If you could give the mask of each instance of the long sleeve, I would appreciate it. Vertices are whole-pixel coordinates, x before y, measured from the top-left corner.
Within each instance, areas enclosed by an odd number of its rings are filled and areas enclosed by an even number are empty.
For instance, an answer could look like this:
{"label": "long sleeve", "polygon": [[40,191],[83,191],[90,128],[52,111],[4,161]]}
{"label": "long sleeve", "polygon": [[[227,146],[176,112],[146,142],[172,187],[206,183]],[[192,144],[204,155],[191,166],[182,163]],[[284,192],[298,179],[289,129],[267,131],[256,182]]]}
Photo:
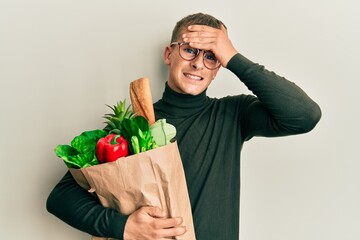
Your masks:
{"label": "long sleeve", "polygon": [[272,72],[265,69],[264,67],[249,60],[240,54],[236,54],[228,63],[227,68],[235,74],[248,88],[256,97],[248,99],[249,102],[241,120],[243,138],[247,140],[254,136],[266,136],[270,137],[304,133],[313,129],[321,117],[321,111],[319,106],[300,88],[292,82]]}
{"label": "long sleeve", "polygon": [[48,211],[68,224],[80,230],[95,236],[104,237],[109,237],[119,239],[123,239],[124,228],[126,223],[127,217],[120,214],[114,210],[109,208],[104,208],[97,199],[76,183],[70,172],[67,172],[61,180],[55,187],[48,197],[46,206]]}

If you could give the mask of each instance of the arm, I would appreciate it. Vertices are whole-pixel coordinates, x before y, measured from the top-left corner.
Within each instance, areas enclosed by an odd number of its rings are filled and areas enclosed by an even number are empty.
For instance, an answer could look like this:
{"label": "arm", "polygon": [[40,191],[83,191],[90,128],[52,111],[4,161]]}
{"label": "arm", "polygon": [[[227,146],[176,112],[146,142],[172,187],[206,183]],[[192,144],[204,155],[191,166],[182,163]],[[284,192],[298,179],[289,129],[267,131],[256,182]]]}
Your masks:
{"label": "arm", "polygon": [[213,51],[222,66],[227,68],[235,74],[256,96],[250,99],[241,120],[242,134],[245,140],[247,140],[254,136],[280,136],[303,133],[307,132],[314,128],[321,116],[321,111],[318,105],[312,99],[307,96],[305,92],[293,83],[284,78],[277,75],[273,72],[268,71],[262,66],[252,62],[237,52],[229,39],[225,28],[218,29],[201,25],[193,25],[188,27],[188,31],[182,36],[184,41],[189,42],[191,46],[198,48]]}
{"label": "arm", "polygon": [[182,217],[166,218],[160,208],[156,207],[142,207],[129,216],[122,215],[110,208],[104,208],[97,199],[76,183],[70,172],[67,172],[48,197],[46,206],[48,211],[68,224],[80,230],[95,236],[104,237],[109,237],[119,239],[163,239],[166,237],[180,236],[186,232],[186,228],[182,225]]}
{"label": "arm", "polygon": [[48,211],[68,224],[80,230],[95,236],[104,237],[110,237],[118,239],[122,239],[124,231],[125,224],[127,220],[127,216],[124,216],[109,208],[105,208],[99,203],[100,202],[84,189],[78,185],[70,173],[68,171],[61,180],[55,187],[48,197],[46,206]]}
{"label": "arm", "polygon": [[228,63],[227,68],[235,74],[256,96],[246,108],[242,122],[243,135],[246,140],[254,136],[280,136],[305,133],[313,129],[321,117],[321,111],[318,105],[300,88],[295,84],[282,77],[277,75],[273,72],[266,70],[263,66],[254,63],[237,53]]}

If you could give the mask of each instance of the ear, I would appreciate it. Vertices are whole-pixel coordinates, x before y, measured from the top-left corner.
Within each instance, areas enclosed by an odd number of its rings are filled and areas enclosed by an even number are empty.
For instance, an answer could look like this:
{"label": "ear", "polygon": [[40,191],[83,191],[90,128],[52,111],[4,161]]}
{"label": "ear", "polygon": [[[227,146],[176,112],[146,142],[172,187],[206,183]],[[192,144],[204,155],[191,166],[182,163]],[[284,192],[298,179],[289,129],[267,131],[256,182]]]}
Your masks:
{"label": "ear", "polygon": [[170,63],[171,47],[170,46],[166,46],[164,50],[164,63],[167,65],[171,64]]}

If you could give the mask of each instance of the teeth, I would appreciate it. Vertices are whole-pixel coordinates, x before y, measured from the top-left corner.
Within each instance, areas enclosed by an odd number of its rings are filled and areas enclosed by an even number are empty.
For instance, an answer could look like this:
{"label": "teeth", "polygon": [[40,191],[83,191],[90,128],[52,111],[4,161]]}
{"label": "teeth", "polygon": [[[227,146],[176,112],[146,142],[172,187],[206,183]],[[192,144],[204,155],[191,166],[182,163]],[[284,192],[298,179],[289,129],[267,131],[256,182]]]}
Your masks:
{"label": "teeth", "polygon": [[185,74],[186,76],[192,79],[197,80],[201,80],[202,78],[201,77],[189,74]]}

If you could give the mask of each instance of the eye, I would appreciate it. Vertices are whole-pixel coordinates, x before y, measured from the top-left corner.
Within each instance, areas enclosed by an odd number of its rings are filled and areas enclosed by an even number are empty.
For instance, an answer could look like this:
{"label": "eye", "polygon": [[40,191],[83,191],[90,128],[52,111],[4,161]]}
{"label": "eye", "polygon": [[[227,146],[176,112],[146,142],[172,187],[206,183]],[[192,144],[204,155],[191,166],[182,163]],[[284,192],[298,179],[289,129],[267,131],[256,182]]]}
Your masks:
{"label": "eye", "polygon": [[196,55],[197,52],[196,49],[190,47],[186,47],[185,46],[184,51],[188,54]]}
{"label": "eye", "polygon": [[205,56],[204,56],[206,60],[208,60],[216,62],[217,60],[215,56],[212,52],[205,52]]}

